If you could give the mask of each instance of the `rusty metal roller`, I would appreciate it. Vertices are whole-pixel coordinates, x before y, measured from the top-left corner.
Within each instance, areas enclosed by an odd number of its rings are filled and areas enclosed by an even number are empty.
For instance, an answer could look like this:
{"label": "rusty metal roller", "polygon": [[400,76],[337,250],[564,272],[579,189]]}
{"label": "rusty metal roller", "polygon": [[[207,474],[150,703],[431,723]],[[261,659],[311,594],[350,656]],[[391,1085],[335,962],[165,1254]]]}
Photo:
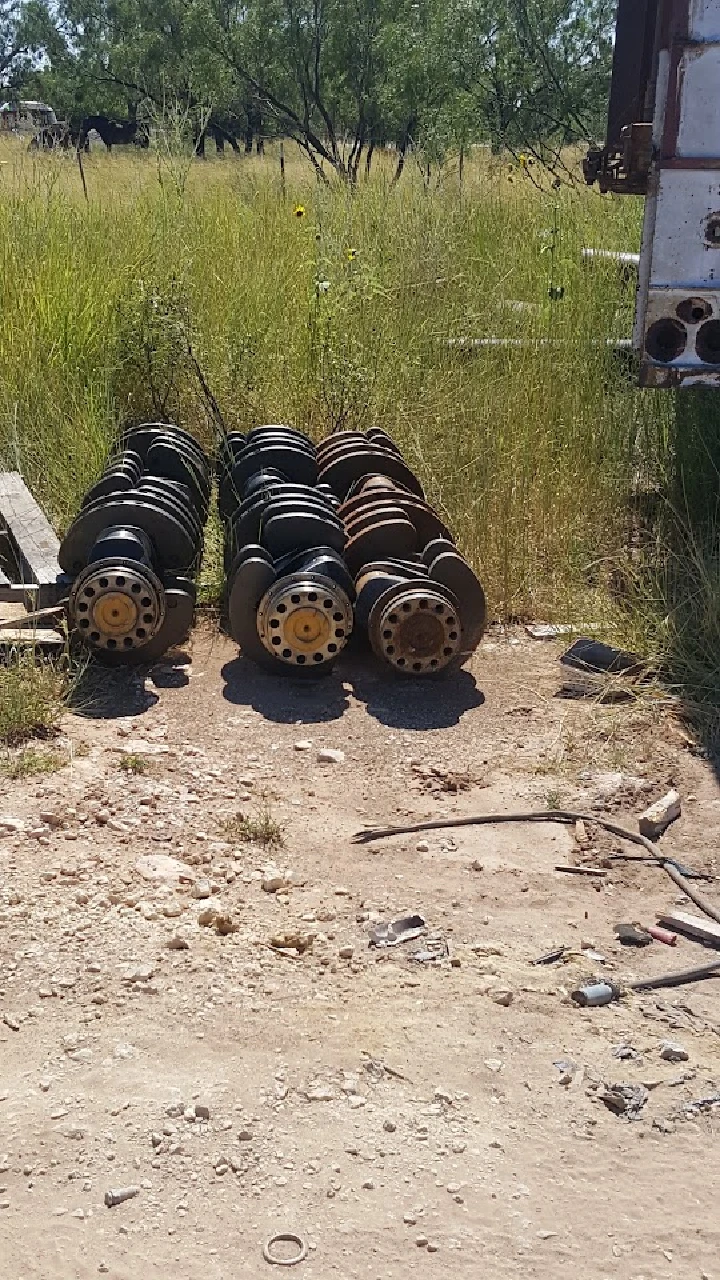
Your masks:
{"label": "rusty metal roller", "polygon": [[[346,533],[345,560],[356,581],[356,627],[366,632],[375,655],[401,674],[432,675],[465,662],[477,646],[485,629],[486,609],[484,590],[470,566],[457,551],[451,532],[422,494],[422,488],[385,432],[372,432],[365,437],[353,432],[330,438],[319,449],[320,477],[328,476],[345,497],[338,511]],[[357,476],[360,456],[370,469]]]}
{"label": "rusty metal roller", "polygon": [[218,457],[219,506],[225,521],[224,547],[229,631],[246,656],[270,671],[321,674],[329,670],[346,645],[353,628],[354,583],[343,559],[346,533],[337,513],[338,499],[327,485],[318,483],[317,451],[307,436],[287,426],[275,425],[255,428],[246,436],[234,432],[224,438]]}

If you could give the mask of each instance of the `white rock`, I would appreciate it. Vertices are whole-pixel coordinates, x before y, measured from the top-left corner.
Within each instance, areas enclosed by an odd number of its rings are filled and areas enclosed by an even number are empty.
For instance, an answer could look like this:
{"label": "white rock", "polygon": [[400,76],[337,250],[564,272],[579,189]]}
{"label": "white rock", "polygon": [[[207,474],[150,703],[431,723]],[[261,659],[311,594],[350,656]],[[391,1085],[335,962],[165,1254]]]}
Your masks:
{"label": "white rock", "polygon": [[320,749],[317,754],[317,760],[319,763],[340,764],[344,762],[345,758],[345,754],[342,750],[336,749]]}
{"label": "white rock", "polygon": [[200,879],[194,882],[192,891],[193,897],[197,899],[207,899],[211,897],[212,892],[210,882],[206,879]]}
{"label": "white rock", "polygon": [[639,833],[650,839],[656,839],[664,832],[668,825],[679,817],[681,813],[681,800],[679,794],[676,790],[672,790],[647,808],[638,820]]}
{"label": "white rock", "polygon": [[309,740],[300,740],[294,744],[294,750],[301,752],[307,751],[312,749],[312,742]]}
{"label": "white rock", "polygon": [[194,881],[195,873],[191,866],[170,856],[162,854],[147,854],[137,859],[135,866],[139,874],[147,881],[168,881],[179,883],[181,879],[187,881]]}
{"label": "white rock", "polygon": [[25,829],[25,823],[20,819],[8,816],[0,816],[0,837],[21,832]]}

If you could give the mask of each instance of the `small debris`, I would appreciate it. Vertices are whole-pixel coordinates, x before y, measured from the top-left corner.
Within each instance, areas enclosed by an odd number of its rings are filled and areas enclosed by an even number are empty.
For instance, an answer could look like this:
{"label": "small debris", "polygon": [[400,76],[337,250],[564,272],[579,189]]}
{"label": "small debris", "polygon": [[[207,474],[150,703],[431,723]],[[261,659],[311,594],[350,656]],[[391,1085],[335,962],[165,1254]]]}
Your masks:
{"label": "small debris", "polygon": [[205,1121],[209,1121],[210,1115],[209,1107],[205,1104],[200,1103],[196,1103],[194,1109],[195,1117],[200,1120]]}
{"label": "small debris", "polygon": [[342,750],[325,748],[318,751],[316,759],[319,763],[336,764],[342,764],[345,759],[345,754]]}
{"label": "small debris", "polygon": [[650,1097],[648,1091],[642,1084],[614,1084],[604,1088],[599,1096],[607,1108],[618,1115],[622,1115],[630,1119],[637,1118]]}
{"label": "small debris", "polygon": [[621,944],[626,946],[643,947],[650,945],[652,942],[652,938],[650,934],[635,924],[623,923],[619,923],[614,926],[614,932]]}
{"label": "small debris", "polygon": [[675,1042],[669,1041],[662,1041],[660,1045],[660,1057],[665,1061],[672,1063],[676,1063],[689,1061],[689,1053],[683,1046]]}
{"label": "small debris", "polygon": [[228,936],[238,931],[239,926],[229,914],[216,914],[214,922],[214,926],[216,933],[220,936]]}
{"label": "small debris", "polygon": [[379,948],[393,947],[401,943],[410,941],[422,935],[426,925],[425,919],[420,914],[414,914],[396,920],[386,924],[382,924],[373,929],[370,935],[369,945]]}
{"label": "small debris", "polygon": [[582,1007],[595,1007],[608,1004],[619,998],[619,989],[613,984],[606,982],[587,983],[571,992],[571,1000]]}
{"label": "small debris", "polygon": [[270,940],[270,946],[274,949],[282,952],[289,951],[294,951],[301,955],[312,949],[316,934],[310,933],[288,932],[273,936]]}
{"label": "small debris", "polygon": [[672,822],[681,816],[681,801],[679,793],[675,790],[671,790],[664,796],[656,801],[645,810],[638,820],[640,834],[652,840],[658,839]]}
{"label": "small debris", "polygon": [[585,671],[606,672],[616,674],[637,675],[642,671],[642,665],[638,656],[600,641],[582,637],[576,640],[562,656],[560,660],[563,664]]}
{"label": "small debris", "polygon": [[174,935],[167,941],[166,945],[168,949],[176,951],[183,951],[189,949],[189,944],[184,938],[179,935]]}
{"label": "small debris", "polygon": [[340,959],[346,960],[350,960],[353,958],[354,950],[352,946],[344,946],[339,949],[338,955]]}
{"label": "small debris", "polygon": [[575,823],[574,834],[577,845],[582,849],[586,849],[589,844],[589,838],[586,826],[582,819],[577,819]]}
{"label": "small debris", "polygon": [[670,946],[676,946],[678,935],[659,926],[649,926],[647,929],[648,934],[654,939]]}
{"label": "small debris", "polygon": [[553,964],[561,960],[565,955],[568,949],[567,947],[563,945],[550,951],[529,962],[534,965],[546,965]]}
{"label": "small debris", "polygon": [[122,1188],[112,1189],[105,1192],[104,1200],[106,1207],[112,1207],[137,1196],[140,1190],[139,1186],[134,1185]]}
{"label": "small debris", "polygon": [[514,997],[513,991],[509,988],[500,987],[491,990],[490,995],[493,1003],[505,1007],[509,1007],[513,1001]]}
{"label": "small debris", "polygon": [[612,1049],[612,1056],[617,1059],[622,1060],[633,1060],[638,1058],[638,1052],[629,1042],[623,1041]]}
{"label": "small debris", "polygon": [[212,891],[210,883],[207,879],[202,878],[195,881],[192,890],[192,894],[195,899],[206,899],[212,897]]}

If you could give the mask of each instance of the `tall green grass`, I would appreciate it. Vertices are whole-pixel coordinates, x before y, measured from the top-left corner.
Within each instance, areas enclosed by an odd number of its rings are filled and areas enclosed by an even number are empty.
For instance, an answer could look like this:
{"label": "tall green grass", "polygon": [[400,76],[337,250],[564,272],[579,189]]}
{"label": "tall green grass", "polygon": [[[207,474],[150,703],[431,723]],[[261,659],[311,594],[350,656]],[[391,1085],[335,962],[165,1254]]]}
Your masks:
{"label": "tall green grass", "polygon": [[[640,391],[605,340],[630,336],[635,290],[613,264],[583,266],[582,246],[635,249],[639,242],[642,202],[546,181],[480,154],[466,168],[462,188],[454,171],[429,187],[411,166],[394,189],[383,166],[354,192],[337,185],[324,188],[302,164],[290,166],[283,192],[276,157],[190,163],[180,155],[92,155],[85,160],[86,202],[74,156],[34,156],[7,148],[0,176],[0,465],[18,465],[61,531],[66,526],[120,423],[158,417],[174,418],[209,442],[219,426],[243,429],[265,421],[289,421],[319,436],[336,426],[384,425],[396,437],[484,580],[494,615],[504,617],[620,618],[641,643],[662,644],[655,604],[617,612],[609,586],[629,544],[628,498],[639,488],[665,493],[674,464],[675,400],[671,394]],[[479,349],[456,342],[485,336],[529,340],[531,345]]]}

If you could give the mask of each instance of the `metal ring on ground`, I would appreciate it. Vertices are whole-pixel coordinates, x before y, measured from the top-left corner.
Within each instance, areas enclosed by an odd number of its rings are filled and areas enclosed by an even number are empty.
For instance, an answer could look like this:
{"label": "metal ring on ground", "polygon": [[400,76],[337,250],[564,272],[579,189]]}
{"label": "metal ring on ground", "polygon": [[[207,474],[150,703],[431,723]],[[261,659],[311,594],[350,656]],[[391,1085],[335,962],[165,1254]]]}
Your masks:
{"label": "metal ring on ground", "polygon": [[310,668],[335,659],[345,646],[352,632],[353,612],[348,596],[337,584],[323,577],[299,575],[280,578],[266,593],[257,609],[257,631],[264,648],[280,661],[290,665]]}
{"label": "metal ring on ground", "polygon": [[147,567],[102,563],[90,566],[74,583],[69,602],[69,614],[71,623],[89,647],[98,650],[121,652],[140,647],[156,635],[165,618],[164,594],[158,578]]}
{"label": "metal ring on ground", "polygon": [[461,650],[462,632],[457,606],[450,593],[429,582],[425,585],[400,584],[381,596],[372,609],[369,618],[369,635],[374,652],[402,673],[410,675],[427,674],[441,671],[448,666]]}
{"label": "metal ring on ground", "polygon": [[[269,1239],[263,1247],[263,1256],[266,1261],[271,1264],[285,1266],[290,1266],[298,1264],[306,1258],[308,1251],[308,1247],[304,1240],[298,1235],[293,1233],[277,1233]],[[298,1245],[298,1253],[287,1260],[273,1256],[272,1251],[273,1246],[280,1242],[288,1242]]]}

